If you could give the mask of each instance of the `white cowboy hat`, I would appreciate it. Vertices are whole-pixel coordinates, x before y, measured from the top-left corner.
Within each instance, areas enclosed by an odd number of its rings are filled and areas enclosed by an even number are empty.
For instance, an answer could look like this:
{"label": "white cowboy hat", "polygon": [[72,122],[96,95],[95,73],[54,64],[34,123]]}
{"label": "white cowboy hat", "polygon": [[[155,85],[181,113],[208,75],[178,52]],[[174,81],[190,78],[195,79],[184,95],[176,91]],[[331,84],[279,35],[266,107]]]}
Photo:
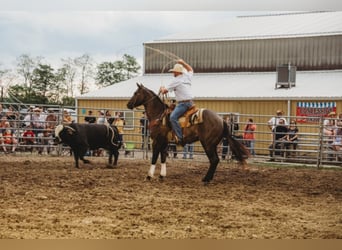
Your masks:
{"label": "white cowboy hat", "polygon": [[175,64],[173,68],[168,71],[170,72],[174,72],[183,73],[184,69],[183,65],[176,63],[178,64]]}

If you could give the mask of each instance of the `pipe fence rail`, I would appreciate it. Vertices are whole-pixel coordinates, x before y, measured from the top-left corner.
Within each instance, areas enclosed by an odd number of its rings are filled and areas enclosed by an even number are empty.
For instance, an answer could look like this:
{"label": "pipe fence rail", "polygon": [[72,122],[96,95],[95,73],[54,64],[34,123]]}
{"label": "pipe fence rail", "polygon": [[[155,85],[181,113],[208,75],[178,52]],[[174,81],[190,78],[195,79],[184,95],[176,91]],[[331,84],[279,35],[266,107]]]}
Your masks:
{"label": "pipe fence rail", "polygon": [[[78,110],[74,107],[52,106],[32,104],[6,103],[1,103],[0,114],[0,157],[14,155],[21,156],[40,155],[63,156],[71,156],[69,147],[62,145],[55,145],[54,140],[54,126],[63,123],[65,116],[71,117],[71,122],[84,123],[90,109],[98,122],[104,112],[109,111],[105,120],[115,123],[115,118],[119,115],[124,119],[123,134],[124,147],[120,151],[120,158],[148,159],[152,156],[150,135],[144,132],[147,126],[146,121],[142,120],[142,110],[131,110],[116,108],[103,108],[85,107]],[[248,114],[228,113],[217,113],[225,119],[228,117],[232,136],[248,147],[251,152],[249,162],[272,161],[282,163],[289,163],[308,164],[318,167],[327,166],[342,166],[342,120],[334,119],[329,119],[325,117],[308,117],[308,122],[303,121],[303,117],[289,116],[284,117],[289,128],[292,120],[296,122],[298,140],[291,142],[277,139],[277,133],[269,127],[274,125],[267,123],[275,116],[269,115]],[[183,148],[175,145],[171,138],[168,150],[168,157],[172,160],[181,160],[208,161],[200,142],[196,142]],[[224,141],[218,147],[218,154],[222,162],[229,162],[234,161],[234,156]],[[248,119],[252,119],[256,127],[254,132],[255,140],[247,140],[243,138]],[[325,120],[333,122],[334,135],[326,135],[325,130]],[[104,156],[104,153],[98,155]]]}

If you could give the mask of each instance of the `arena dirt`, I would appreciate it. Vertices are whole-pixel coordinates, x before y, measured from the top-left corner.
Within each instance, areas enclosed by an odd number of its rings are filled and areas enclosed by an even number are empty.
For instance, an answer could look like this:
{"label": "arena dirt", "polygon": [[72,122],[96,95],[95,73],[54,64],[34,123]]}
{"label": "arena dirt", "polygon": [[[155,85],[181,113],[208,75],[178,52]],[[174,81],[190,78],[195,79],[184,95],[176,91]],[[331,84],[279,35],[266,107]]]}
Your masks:
{"label": "arena dirt", "polygon": [[39,157],[5,156],[1,155],[0,160],[0,211],[0,238],[7,239],[185,239],[342,239],[342,171],[338,169],[327,169],[261,166],[250,165],[248,170],[240,169],[236,164],[220,163],[212,183],[206,186],[200,181],[207,171],[208,163],[182,160],[173,160],[168,162],[168,176],[162,183],[156,178],[151,181],[144,181],[149,167],[149,160],[120,159],[117,169],[105,169],[106,158],[91,158],[92,165],[81,164],[81,169],[75,169],[72,157]]}

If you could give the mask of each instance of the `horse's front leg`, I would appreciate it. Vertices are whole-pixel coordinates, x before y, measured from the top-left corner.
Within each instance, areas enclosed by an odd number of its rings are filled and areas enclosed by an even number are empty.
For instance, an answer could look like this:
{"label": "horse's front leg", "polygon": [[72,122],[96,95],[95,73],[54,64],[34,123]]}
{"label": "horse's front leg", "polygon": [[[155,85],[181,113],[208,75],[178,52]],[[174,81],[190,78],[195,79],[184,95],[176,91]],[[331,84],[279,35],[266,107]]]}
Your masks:
{"label": "horse's front leg", "polygon": [[146,178],[148,180],[152,179],[154,176],[155,169],[157,160],[158,160],[159,152],[158,144],[154,142],[152,146],[152,156],[150,170],[149,168],[148,174]]}
{"label": "horse's front leg", "polygon": [[162,180],[163,180],[165,176],[166,178],[166,162],[167,156],[168,142],[164,142],[166,143],[162,146],[160,153],[161,159],[161,169],[159,179]]}

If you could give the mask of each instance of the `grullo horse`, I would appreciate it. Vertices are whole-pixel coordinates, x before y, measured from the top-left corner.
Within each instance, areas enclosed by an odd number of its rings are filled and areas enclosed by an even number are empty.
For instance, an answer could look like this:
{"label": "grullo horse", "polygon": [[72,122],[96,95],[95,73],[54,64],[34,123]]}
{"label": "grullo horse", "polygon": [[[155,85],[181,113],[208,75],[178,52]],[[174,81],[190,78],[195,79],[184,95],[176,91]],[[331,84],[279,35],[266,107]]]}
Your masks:
{"label": "grullo horse", "polygon": [[[239,163],[245,165],[249,154],[246,148],[238,141],[233,138],[229,131],[228,124],[219,116],[213,111],[206,109],[201,109],[189,118],[191,125],[183,128],[183,139],[185,143],[191,143],[199,140],[210,162],[210,165],[206,175],[202,180],[203,182],[208,183],[213,179],[219,160],[217,152],[217,147],[223,138],[227,138],[229,144],[232,151]],[[168,141],[169,136],[168,135],[172,130],[168,113],[168,106],[151,90],[137,83],[138,88],[126,105],[130,109],[143,105],[150,125],[150,135],[153,141],[152,148],[153,152],[152,156],[150,169],[148,173],[147,179],[151,179],[154,175],[156,163],[160,153],[161,161],[161,165],[160,178],[163,179],[166,175],[166,164]]]}

